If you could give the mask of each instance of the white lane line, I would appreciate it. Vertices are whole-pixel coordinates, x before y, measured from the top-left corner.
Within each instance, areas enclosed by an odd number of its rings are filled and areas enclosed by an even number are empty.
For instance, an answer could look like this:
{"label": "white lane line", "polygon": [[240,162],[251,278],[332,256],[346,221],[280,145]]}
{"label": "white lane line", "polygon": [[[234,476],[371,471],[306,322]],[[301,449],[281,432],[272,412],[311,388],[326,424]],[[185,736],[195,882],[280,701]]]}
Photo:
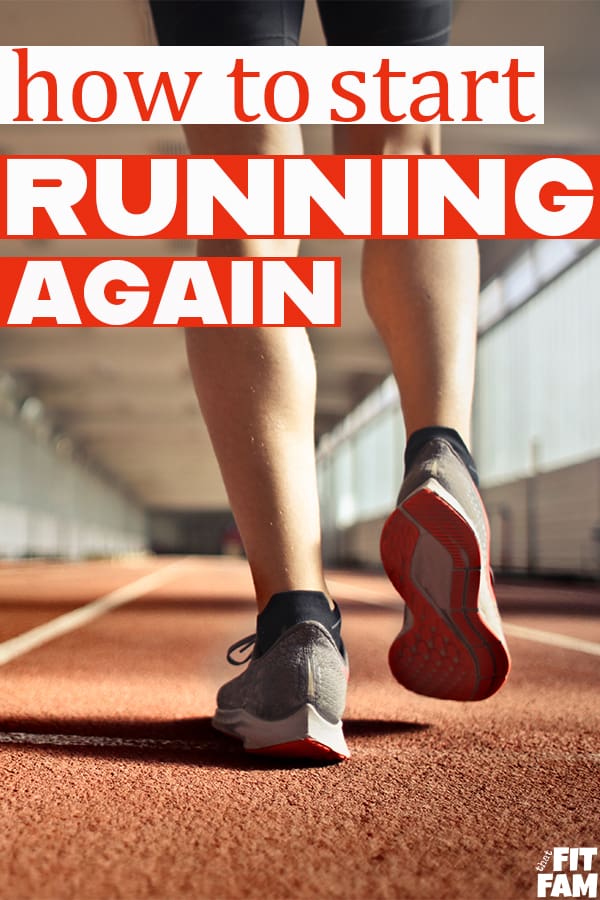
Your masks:
{"label": "white lane line", "polygon": [[51,747],[88,747],[111,748],[156,749],[192,751],[211,749],[217,749],[221,752],[228,749],[222,741],[216,740],[201,740],[197,741],[189,740],[141,738],[125,738],[96,735],[75,735],[11,732],[0,732],[0,745],[26,745]]}
{"label": "white lane line", "polygon": [[166,565],[157,571],[141,577],[99,598],[8,640],[0,644],[0,666],[5,664],[46,643],[84,626],[94,620],[116,608],[133,600],[172,579],[180,569],[189,564],[187,558]]}
{"label": "white lane line", "polygon": [[518,638],[565,649],[573,650],[596,656],[600,656],[600,643],[588,641],[564,635],[554,632],[550,632],[522,626],[505,623],[503,627],[506,634]]}

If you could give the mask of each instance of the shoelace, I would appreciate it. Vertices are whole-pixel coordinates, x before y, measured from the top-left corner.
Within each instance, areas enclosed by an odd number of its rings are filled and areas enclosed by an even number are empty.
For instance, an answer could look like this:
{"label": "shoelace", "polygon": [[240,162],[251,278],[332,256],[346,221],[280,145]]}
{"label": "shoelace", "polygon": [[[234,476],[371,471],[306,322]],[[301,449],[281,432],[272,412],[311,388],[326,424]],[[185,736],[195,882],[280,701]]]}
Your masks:
{"label": "shoelace", "polygon": [[[257,634],[252,634],[239,640],[230,646],[227,652],[227,660],[231,665],[238,666],[245,664],[251,658],[256,640]],[[252,651],[242,658],[237,659],[232,655],[237,652],[242,654],[246,653],[248,651]]]}

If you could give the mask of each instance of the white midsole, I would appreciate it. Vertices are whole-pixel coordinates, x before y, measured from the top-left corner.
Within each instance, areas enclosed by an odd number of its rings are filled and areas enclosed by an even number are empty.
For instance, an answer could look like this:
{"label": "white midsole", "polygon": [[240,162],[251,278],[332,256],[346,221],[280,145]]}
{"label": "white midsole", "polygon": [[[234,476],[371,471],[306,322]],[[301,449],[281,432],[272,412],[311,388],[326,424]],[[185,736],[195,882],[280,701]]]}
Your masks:
{"label": "white midsole", "polygon": [[217,709],[212,721],[213,726],[219,730],[242,739],[246,749],[259,749],[302,740],[309,738],[344,756],[350,755],[343,733],[341,720],[334,724],[324,719],[311,704],[307,704],[286,718],[273,721],[261,719],[242,709],[229,710]]}

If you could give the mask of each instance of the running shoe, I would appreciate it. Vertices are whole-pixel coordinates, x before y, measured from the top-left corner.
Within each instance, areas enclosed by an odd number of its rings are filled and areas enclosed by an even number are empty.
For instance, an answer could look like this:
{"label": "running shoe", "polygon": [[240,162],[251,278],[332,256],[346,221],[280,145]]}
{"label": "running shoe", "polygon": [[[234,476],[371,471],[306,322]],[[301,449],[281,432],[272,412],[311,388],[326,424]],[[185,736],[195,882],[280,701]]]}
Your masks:
{"label": "running shoe", "polygon": [[241,666],[248,658],[237,660],[235,654],[253,650],[247,668],[241,675],[222,686],[217,695],[217,709],[212,721],[215,728],[242,740],[245,750],[259,754],[330,761],[342,760],[350,756],[343,733],[341,719],[345,705],[348,671],[347,657],[342,643],[340,650],[331,632],[321,621],[301,621],[286,629],[264,653],[257,650],[257,635],[251,635],[230,646],[227,656],[229,663]]}
{"label": "running shoe", "polygon": [[433,438],[421,449],[404,480],[396,508],[388,518],[381,535],[381,557],[388,576],[406,604],[403,628],[390,647],[389,664],[396,679],[408,689],[427,696],[464,701],[481,700],[495,693],[504,684],[510,669],[510,659],[496,603],[489,561],[489,526],[482,499],[466,466],[450,444],[442,438]]}

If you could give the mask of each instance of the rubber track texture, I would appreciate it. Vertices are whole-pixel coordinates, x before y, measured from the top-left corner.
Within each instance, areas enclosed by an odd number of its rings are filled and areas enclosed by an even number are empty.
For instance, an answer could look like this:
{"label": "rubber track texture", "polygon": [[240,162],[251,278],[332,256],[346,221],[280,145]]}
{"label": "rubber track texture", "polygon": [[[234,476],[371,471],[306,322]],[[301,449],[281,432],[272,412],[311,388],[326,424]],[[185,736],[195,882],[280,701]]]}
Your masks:
{"label": "rubber track texture", "polygon": [[[489,559],[485,560],[483,583],[480,545],[470,523],[442,496],[429,488],[421,488],[408,497],[388,518],[381,536],[381,556],[388,577],[405,602],[412,616],[412,624],[397,636],[389,649],[389,665],[396,679],[411,691],[436,698],[469,701],[485,699],[495,693],[506,680],[510,667],[510,659],[503,638],[489,628],[480,612],[481,590],[487,590],[493,601]],[[430,534],[451,557],[452,567],[448,596],[432,597],[415,579],[413,569],[415,551],[423,533]]]}

